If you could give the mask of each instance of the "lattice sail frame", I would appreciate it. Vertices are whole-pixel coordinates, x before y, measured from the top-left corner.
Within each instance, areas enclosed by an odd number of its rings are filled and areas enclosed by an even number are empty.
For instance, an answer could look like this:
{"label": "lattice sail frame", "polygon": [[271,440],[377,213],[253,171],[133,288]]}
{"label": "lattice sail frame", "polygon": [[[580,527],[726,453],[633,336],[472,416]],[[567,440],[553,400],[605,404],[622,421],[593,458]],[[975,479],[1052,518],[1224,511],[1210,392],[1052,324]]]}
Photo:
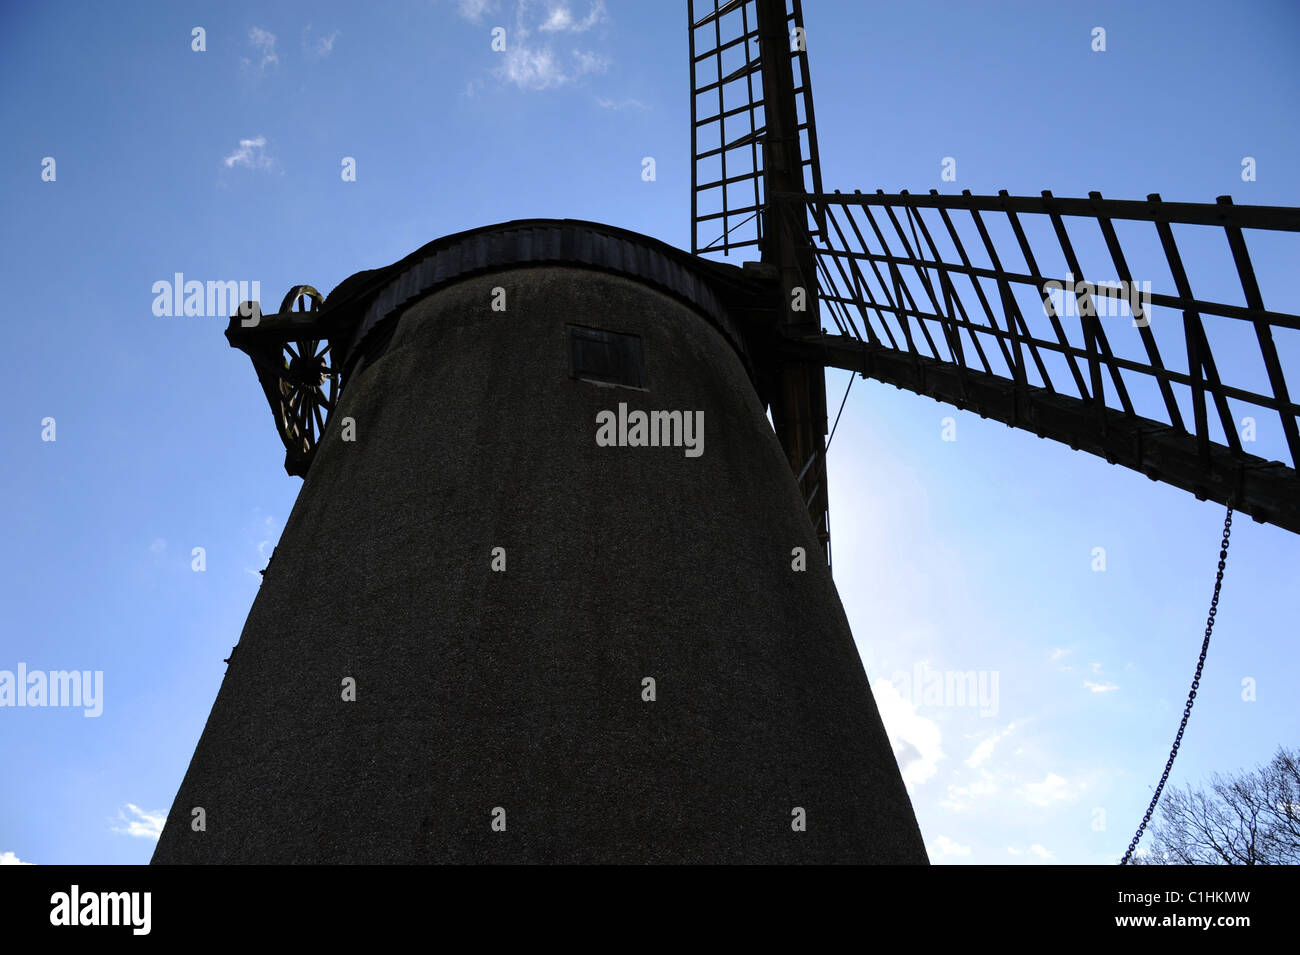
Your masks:
{"label": "lattice sail frame", "polygon": [[[1274,334],[1284,329],[1290,346],[1300,346],[1300,315],[1266,308],[1246,238],[1248,231],[1300,234],[1300,209],[1234,205],[1228,196],[1206,204],[1106,200],[1094,191],[1085,199],[1042,197],[928,194],[806,194],[809,210],[827,221],[826,238],[816,249],[821,301],[839,333],[790,339],[798,354],[819,354],[826,365],[848,369],[1068,444],[1300,534],[1300,430]],[[1252,330],[1269,388],[1257,391],[1226,380],[1207,333],[1207,323],[1243,323]],[[1146,291],[1150,279],[1135,280],[1115,223],[1144,223],[1155,231],[1171,287]],[[1232,262],[1213,276],[1190,275],[1173,230],[1190,225],[1221,231]],[[1243,419],[1230,402],[1265,429],[1270,421],[1279,428],[1290,464],[1247,453],[1238,430]],[[1076,250],[1081,231],[1096,229],[1110,259],[1103,276],[1118,289],[1088,279]],[[1234,273],[1245,305],[1196,297],[1192,285],[1211,286]],[[1034,218],[1049,225],[1055,248],[1035,249],[1028,226]],[[1111,340],[1126,333],[1141,342],[1127,357],[1116,353]],[[1038,264],[1048,256],[1060,256],[1069,271],[1049,276]],[[1139,414],[1133,395],[1144,392],[1154,416]],[[979,236],[973,250],[988,265],[977,265],[962,236]],[[999,249],[996,232],[1013,235],[1015,243]],[[1175,359],[1186,362],[1184,372],[1166,366]],[[1044,358],[1058,355],[1055,374]],[[1037,316],[1024,291],[1041,305]],[[1072,298],[1075,316],[1063,314]]]}
{"label": "lattice sail frame", "polygon": [[[812,290],[839,334],[797,326],[797,316],[785,315],[780,359],[848,369],[1060,441],[1300,534],[1300,431],[1276,338],[1288,336],[1287,363],[1300,364],[1300,319],[1292,312],[1266,307],[1246,237],[1253,231],[1300,234],[1300,209],[1234,205],[1228,196],[1213,204],[1164,203],[1157,194],[1143,202],[1085,198],[941,195],[823,193],[801,0],[688,0],[692,139],[692,251],[699,255],[758,249],[765,264],[781,268],[783,295],[795,284]],[[811,507],[815,521],[825,512],[825,474],[816,419],[824,418],[824,396],[810,382],[785,389],[787,398],[807,390],[807,405],[777,429],[805,488],[821,487]],[[1212,348],[1226,322],[1252,330],[1267,385],[1247,386],[1234,379],[1242,355]],[[1174,231],[1196,227],[1215,229],[1226,239],[1227,260],[1188,269]],[[1119,239],[1141,224],[1152,230],[1165,285],[1144,294],[1157,275],[1130,270],[1134,256]],[[1248,453],[1239,430],[1245,415],[1277,433],[1289,463]],[[761,62],[760,48],[781,49],[759,30],[760,11],[770,24],[782,19],[790,35],[790,75]],[[776,105],[793,101],[798,143],[779,141]],[[1226,291],[1195,294],[1230,278],[1240,285],[1242,304],[1231,304]],[[1080,256],[1079,232],[1088,230],[1098,255]],[[784,154],[799,174],[764,165]],[[1033,239],[1050,234],[1049,250]],[[1061,269],[1039,267],[1053,259]]]}
{"label": "lattice sail frame", "polygon": [[[690,57],[692,164],[692,253],[722,253],[763,245],[765,221],[764,139],[767,132],[756,0],[688,0]],[[801,0],[785,0],[786,21],[793,77],[804,191],[820,194],[822,186]],[[814,234],[820,234],[819,219],[805,226]]]}

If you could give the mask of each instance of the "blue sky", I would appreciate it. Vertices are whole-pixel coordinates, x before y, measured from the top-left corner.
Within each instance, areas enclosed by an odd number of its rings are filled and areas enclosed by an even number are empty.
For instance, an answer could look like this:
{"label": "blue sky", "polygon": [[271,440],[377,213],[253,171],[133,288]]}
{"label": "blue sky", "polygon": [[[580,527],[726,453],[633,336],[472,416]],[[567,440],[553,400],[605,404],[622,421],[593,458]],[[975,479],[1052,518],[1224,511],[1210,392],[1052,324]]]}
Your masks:
{"label": "blue sky", "polygon": [[[270,554],[301,482],[282,473],[282,453],[248,359],[225,344],[223,317],[156,317],[151,285],[178,272],[202,280],[258,280],[266,311],[297,282],[329,290],[352,272],[387,264],[440,235],[508,219],[549,216],[599,220],[690,247],[685,4],[578,0],[408,3],[8,4],[0,14],[0,196],[8,342],[0,355],[3,386],[0,668],[103,670],[104,714],[92,719],[73,709],[0,709],[0,854],[34,863],[144,863],[188,763]],[[1223,509],[1075,451],[877,383],[855,384],[832,447],[830,481],[836,579],[935,862],[1110,863],[1121,855],[1163,765],[1200,646]],[[826,188],[1103,195],[1298,206],[1299,9],[1293,3],[889,3],[805,1],[808,38]],[[1295,617],[1300,538],[1239,517],[1207,671],[1173,780],[1179,784],[1256,764],[1297,739]],[[912,697],[896,675],[917,670],[997,674],[996,714]],[[1270,241],[1259,252],[1266,305],[1300,314],[1291,282],[1297,248]],[[1257,454],[1282,455],[1277,426],[1261,422]],[[1250,349],[1227,342],[1224,361],[1250,374]],[[831,371],[827,391],[837,406],[848,373]],[[1231,278],[1208,241],[1194,253]],[[957,182],[939,181],[943,156],[957,158]],[[491,51],[492,27],[507,28],[507,53]],[[1278,347],[1300,370],[1300,343],[1287,338]],[[1107,52],[1090,50],[1092,27],[1107,29]],[[1242,157],[1256,157],[1258,180],[1242,182]],[[192,547],[206,548],[206,572],[191,571]],[[356,159],[356,182],[341,180],[343,157]],[[642,157],[656,158],[656,180],[642,180]],[[1106,548],[1107,570],[1092,571],[1093,548]],[[942,418],[952,416],[958,440],[941,440]],[[193,27],[206,30],[206,51],[191,50]],[[55,418],[57,440],[41,441],[44,418]],[[56,180],[42,181],[43,158],[55,159]]]}

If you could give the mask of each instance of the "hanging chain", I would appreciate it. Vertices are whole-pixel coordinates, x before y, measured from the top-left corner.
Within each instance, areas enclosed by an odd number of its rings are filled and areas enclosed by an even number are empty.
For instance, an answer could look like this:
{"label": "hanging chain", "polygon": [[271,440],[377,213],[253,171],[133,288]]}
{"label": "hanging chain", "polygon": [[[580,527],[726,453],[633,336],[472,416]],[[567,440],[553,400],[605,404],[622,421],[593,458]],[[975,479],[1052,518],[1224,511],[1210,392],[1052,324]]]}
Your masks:
{"label": "hanging chain", "polygon": [[1156,807],[1171,770],[1182,740],[1199,686],[1215,620],[1228,550],[1233,509],[1229,506],[1224,524],[1215,583],[1205,630],[1204,638],[1195,674],[1177,733],[1168,759],[1158,785],[1141,822],[1119,865],[1128,865]]}

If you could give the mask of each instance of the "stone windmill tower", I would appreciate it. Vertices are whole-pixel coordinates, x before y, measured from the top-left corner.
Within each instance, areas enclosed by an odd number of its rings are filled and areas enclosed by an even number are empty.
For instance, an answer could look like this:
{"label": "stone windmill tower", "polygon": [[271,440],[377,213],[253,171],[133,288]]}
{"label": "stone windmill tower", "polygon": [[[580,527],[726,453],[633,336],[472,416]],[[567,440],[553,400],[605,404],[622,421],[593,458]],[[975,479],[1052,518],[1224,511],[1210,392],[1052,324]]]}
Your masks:
{"label": "stone windmill tower", "polygon": [[[1269,328],[1300,326],[1298,317],[1266,310],[1253,280],[1243,229],[1300,230],[1296,210],[1050,197],[822,193],[800,0],[690,1],[694,236],[691,254],[611,226],[570,220],[521,220],[439,238],[392,265],[354,275],[325,297],[306,285],[292,289],[275,315],[241,308],[226,336],[251,358],[286,448],[286,469],[304,481],[162,834],[153,862],[926,862],[921,835],[829,571],[824,367],[846,368],[1052,438],[1300,532],[1299,436]],[[1063,221],[1078,216],[1101,225],[1120,280],[1131,280],[1111,220],[1149,222],[1159,231],[1177,287],[1143,303],[1170,310],[1185,324],[1189,372],[1166,369],[1145,326],[1146,361],[1117,357],[1098,317],[1081,316],[1083,347],[1070,343],[1018,217],[1048,217],[1077,279],[1082,279]],[[1247,297],[1244,308],[1194,298],[1169,231],[1173,222],[1224,228]],[[1204,317],[1253,323],[1275,392],[1257,395],[1220,381],[1201,325]],[[1292,465],[1246,455],[1229,426],[1225,445],[1211,440],[1206,397],[1222,417],[1229,397],[1281,416]],[[1144,376],[1166,400],[1167,421],[1138,416],[1119,371]],[[1013,291],[1039,292],[1058,340],[1036,336]],[[961,214],[974,222],[993,264],[974,265],[952,223]],[[1020,247],[998,253],[982,217],[1009,221]],[[738,268],[703,255],[750,248],[760,257]],[[1066,382],[1050,380],[1041,354],[1051,352],[1071,370]],[[1188,431],[1172,389],[1190,389],[1195,414]],[[943,255],[930,230],[946,227],[959,251]],[[975,278],[990,280],[1002,293],[990,299]],[[1117,294],[1089,285],[1084,300]]]}

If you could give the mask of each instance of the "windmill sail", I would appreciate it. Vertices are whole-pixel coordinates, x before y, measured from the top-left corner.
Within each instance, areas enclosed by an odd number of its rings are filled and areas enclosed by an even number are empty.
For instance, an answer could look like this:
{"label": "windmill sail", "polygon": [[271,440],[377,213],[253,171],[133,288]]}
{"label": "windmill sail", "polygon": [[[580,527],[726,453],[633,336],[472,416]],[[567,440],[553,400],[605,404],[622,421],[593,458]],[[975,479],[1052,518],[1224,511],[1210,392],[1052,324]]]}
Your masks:
{"label": "windmill sail", "polygon": [[[1109,200],[1095,192],[1084,198],[954,195],[823,192],[800,0],[689,0],[692,162],[692,250],[701,255],[755,254],[779,283],[787,306],[778,318],[781,380],[770,389],[774,424],[824,540],[829,540],[824,457],[825,391],[819,366],[845,368],[1061,442],[1300,534],[1300,408],[1292,398],[1283,368],[1287,349],[1300,346],[1300,306],[1261,286],[1251,248],[1287,242],[1291,262],[1297,257],[1300,210],[1235,204],[1226,196],[1211,204]],[[794,314],[789,297],[813,293],[821,307]]]}
{"label": "windmill sail", "polygon": [[[690,51],[692,158],[692,253],[714,254],[761,246],[767,225],[764,213],[767,209],[764,144],[770,142],[768,114],[778,97],[792,97],[801,190],[820,194],[822,187],[801,0],[775,0],[775,15],[759,0],[688,0]],[[772,89],[765,94],[763,46],[766,39],[789,50],[790,83],[771,83]]]}
{"label": "windmill sail", "polygon": [[[1084,199],[1041,197],[945,195],[811,193],[801,198],[827,222],[826,239],[815,250],[822,303],[837,333],[786,337],[792,353],[928,396],[1081,449],[1294,532],[1300,532],[1300,431],[1277,345],[1300,330],[1300,315],[1267,307],[1247,241],[1287,242],[1294,261],[1300,209],[1234,205],[1228,196],[1209,204],[1106,200],[1096,191]],[[1248,451],[1241,433],[1265,432],[1277,433],[1288,461],[1271,461]],[[1220,267],[1211,275],[1188,271],[1188,245],[1219,252]],[[1148,271],[1167,276],[1163,285],[1136,278],[1129,261],[1154,250],[1160,259]],[[1090,239],[1098,254],[1086,266],[1079,251]],[[1211,347],[1216,340],[1239,344],[1230,357]],[[1212,230],[1180,245],[1174,235],[1194,232]],[[1064,265],[1064,274],[1048,272],[1049,259]],[[1120,232],[1132,238],[1127,255]]]}
{"label": "windmill sail", "polygon": [[[819,332],[817,277],[810,238],[821,234],[820,219],[799,197],[805,192],[821,192],[821,180],[801,0],[688,0],[690,51],[692,173],[692,251],[701,254],[759,251],[762,268],[775,282],[774,318],[786,335],[802,338]],[[766,388],[773,425],[804,499],[812,522],[829,560],[830,540],[825,445],[827,418],[824,374],[820,361],[786,357],[772,374]]]}

